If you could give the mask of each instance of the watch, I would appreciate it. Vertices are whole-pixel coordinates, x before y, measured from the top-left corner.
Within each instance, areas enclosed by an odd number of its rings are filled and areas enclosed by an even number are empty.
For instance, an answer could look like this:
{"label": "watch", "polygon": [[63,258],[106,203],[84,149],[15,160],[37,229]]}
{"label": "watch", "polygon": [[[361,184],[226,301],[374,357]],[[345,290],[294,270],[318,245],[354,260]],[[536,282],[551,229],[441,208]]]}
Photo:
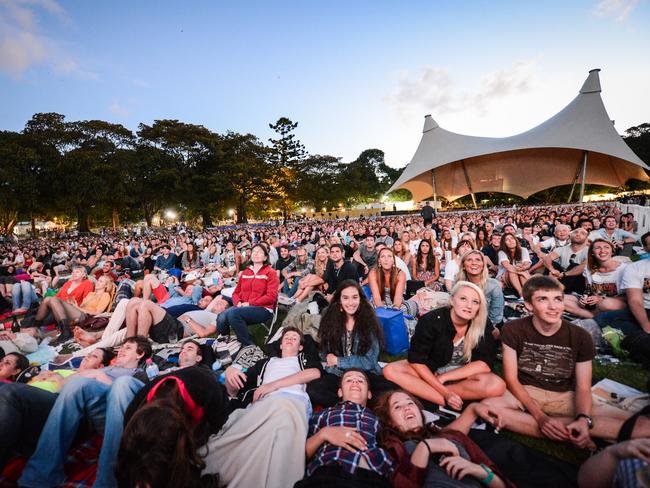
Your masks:
{"label": "watch", "polygon": [[577,420],[580,418],[585,418],[587,422],[587,425],[589,429],[592,429],[594,425],[592,417],[588,415],[583,413],[580,413],[576,415],[575,420]]}

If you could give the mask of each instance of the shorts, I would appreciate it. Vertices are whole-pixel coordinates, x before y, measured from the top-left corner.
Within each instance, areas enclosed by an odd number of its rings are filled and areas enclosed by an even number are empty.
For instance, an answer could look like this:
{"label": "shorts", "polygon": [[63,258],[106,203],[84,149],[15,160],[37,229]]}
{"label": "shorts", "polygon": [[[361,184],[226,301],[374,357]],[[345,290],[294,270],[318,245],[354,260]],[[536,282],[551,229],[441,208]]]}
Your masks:
{"label": "shorts", "polygon": [[[574,418],[575,414],[575,391],[559,392],[551,391],[528,385],[523,385],[525,389],[532,399],[535,400],[543,412],[549,416]],[[520,410],[525,411],[523,404],[507,389],[504,397],[515,402]]]}
{"label": "shorts", "polygon": [[162,320],[150,328],[149,334],[152,340],[160,344],[164,344],[182,338],[184,329],[178,320],[168,313],[167,312]]}
{"label": "shorts", "polygon": [[167,287],[163,284],[162,283],[157,287],[153,289],[152,288],[152,292],[155,297],[158,304],[162,304],[170,298],[170,296]]}

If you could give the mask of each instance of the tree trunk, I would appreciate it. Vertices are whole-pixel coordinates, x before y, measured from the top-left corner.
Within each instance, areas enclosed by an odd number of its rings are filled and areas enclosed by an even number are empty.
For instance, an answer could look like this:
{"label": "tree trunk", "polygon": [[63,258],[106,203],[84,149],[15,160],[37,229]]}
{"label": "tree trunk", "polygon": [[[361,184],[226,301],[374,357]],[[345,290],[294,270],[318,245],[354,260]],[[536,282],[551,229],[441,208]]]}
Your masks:
{"label": "tree trunk", "polygon": [[32,212],[31,214],[30,212],[31,231],[32,237],[35,238],[36,238],[36,230],[35,219]]}
{"label": "tree trunk", "polygon": [[88,213],[86,207],[82,205],[78,205],[76,209],[77,210],[78,222],[77,227],[79,232],[89,232],[89,218]]}
{"label": "tree trunk", "polygon": [[211,218],[210,214],[208,210],[205,210],[201,212],[202,218],[202,222],[203,228],[204,230],[209,227],[213,227],[213,222]]}
{"label": "tree trunk", "polygon": [[18,212],[11,210],[8,210],[0,212],[0,234],[9,236],[13,234],[13,230],[16,224],[17,224]]}
{"label": "tree trunk", "polygon": [[248,223],[246,212],[246,198],[244,194],[240,194],[237,215],[237,223],[240,224],[244,223],[242,224]]}
{"label": "tree trunk", "polygon": [[120,226],[120,222],[118,210],[115,207],[112,211],[112,221],[113,231],[116,231],[119,226]]}
{"label": "tree trunk", "polygon": [[151,209],[147,204],[142,204],[142,208],[144,217],[147,224],[147,227],[152,227],[152,221],[154,213]]}

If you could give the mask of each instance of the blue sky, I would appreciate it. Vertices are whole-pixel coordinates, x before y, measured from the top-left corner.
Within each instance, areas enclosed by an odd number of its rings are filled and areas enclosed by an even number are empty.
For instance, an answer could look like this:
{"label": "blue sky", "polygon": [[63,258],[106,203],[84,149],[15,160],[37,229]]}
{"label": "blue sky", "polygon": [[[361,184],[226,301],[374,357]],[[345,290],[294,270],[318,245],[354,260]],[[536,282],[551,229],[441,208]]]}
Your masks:
{"label": "blue sky", "polygon": [[0,130],[20,130],[35,112],[57,111],[71,120],[100,119],[121,123],[135,131],[139,122],[150,124],[156,119],[174,118],[220,131],[252,132],[265,141],[272,135],[267,125],[284,115],[300,123],[296,133],[312,154],[331,154],[349,162],[366,148],[384,149],[388,163],[397,167],[408,163],[419,142],[424,115],[430,113],[446,129],[473,135],[505,136],[527,130],[557,112],[576,95],[590,68],[600,67],[604,102],[620,133],[632,125],[650,121],[650,62],[650,0],[602,0],[561,2],[347,1],[309,2],[250,1],[246,2],[200,1],[0,0]]}

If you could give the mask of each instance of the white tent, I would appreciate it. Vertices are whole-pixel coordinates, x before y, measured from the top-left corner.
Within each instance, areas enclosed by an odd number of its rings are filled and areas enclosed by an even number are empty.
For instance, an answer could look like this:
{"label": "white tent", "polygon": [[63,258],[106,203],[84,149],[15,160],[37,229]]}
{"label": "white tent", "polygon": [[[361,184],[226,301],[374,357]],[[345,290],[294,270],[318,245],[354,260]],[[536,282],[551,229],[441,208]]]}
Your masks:
{"label": "white tent", "polygon": [[502,192],[527,197],[546,188],[575,182],[579,179],[586,183],[620,187],[630,178],[648,181],[648,177],[643,169],[650,169],[625,143],[617,132],[605,109],[600,93],[599,69],[591,70],[578,95],[559,113],[536,127],[520,134],[504,138],[478,137],[457,134],[441,128],[430,115],[426,116],[421,141],[411,161],[389,191],[403,188],[412,192],[414,200],[420,201],[433,195],[443,196],[449,200],[455,200],[465,195],[480,192]]}

